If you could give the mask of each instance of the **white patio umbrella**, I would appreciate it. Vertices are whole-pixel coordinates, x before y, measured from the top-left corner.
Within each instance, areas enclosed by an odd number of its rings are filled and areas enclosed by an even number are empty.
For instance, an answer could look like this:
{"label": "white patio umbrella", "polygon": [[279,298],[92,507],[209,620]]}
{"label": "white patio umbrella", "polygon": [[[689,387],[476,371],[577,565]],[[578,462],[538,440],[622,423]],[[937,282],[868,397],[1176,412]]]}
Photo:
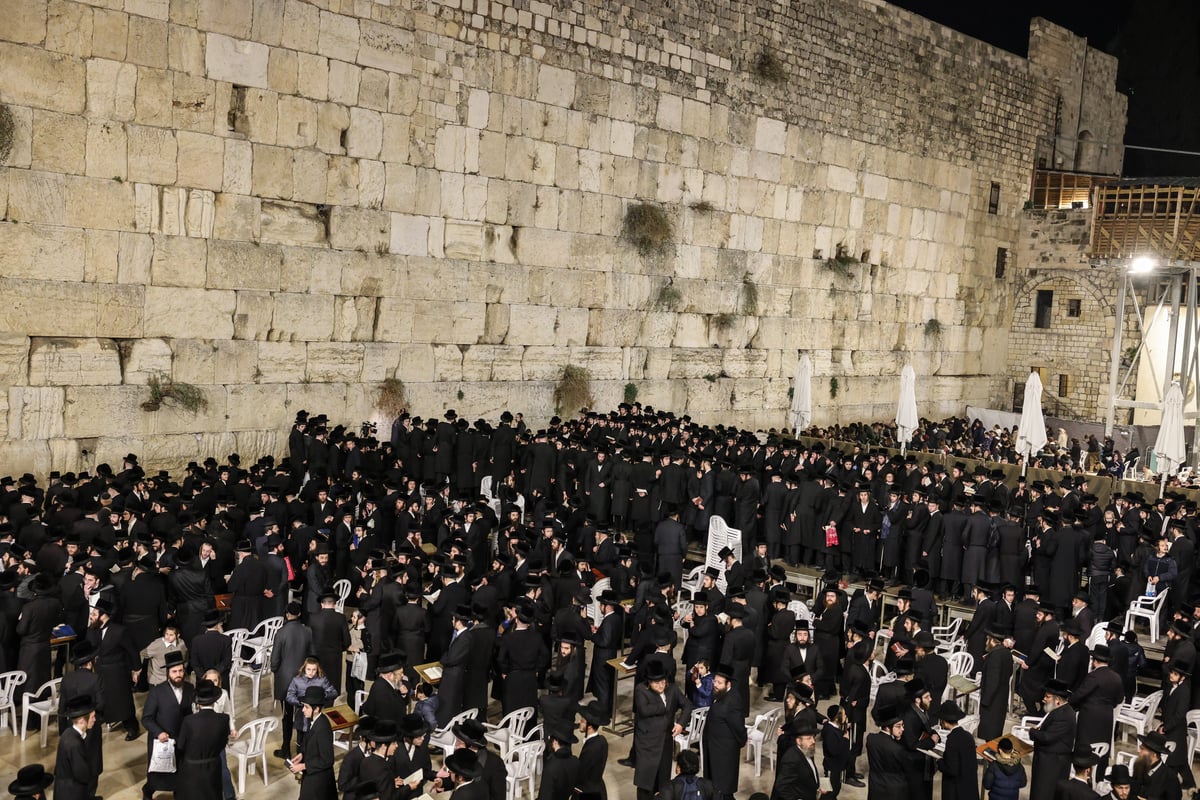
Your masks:
{"label": "white patio umbrella", "polygon": [[913,434],[918,426],[919,420],[916,404],[915,391],[915,371],[911,365],[906,365],[901,369],[898,405],[895,421],[897,428],[897,439],[901,445],[901,455],[905,454],[907,445],[912,439]]}
{"label": "white patio umbrella", "polygon": [[1024,401],[1016,439],[1016,452],[1024,456],[1021,476],[1025,475],[1029,460],[1047,444],[1045,423],[1041,403],[1043,388],[1039,373],[1031,371],[1025,386]]}
{"label": "white patio umbrella", "polygon": [[793,431],[798,432],[807,428],[811,424],[812,410],[812,392],[811,388],[812,370],[811,360],[809,354],[803,354],[800,358],[794,383],[792,400],[790,410],[790,419]]}
{"label": "white patio umbrella", "polygon": [[1166,479],[1170,475],[1175,474],[1186,461],[1186,448],[1183,415],[1183,394],[1179,382],[1173,382],[1168,390],[1162,405],[1162,413],[1158,435],[1154,447],[1154,452],[1157,458],[1157,468],[1162,477],[1160,488],[1160,497],[1165,488]]}

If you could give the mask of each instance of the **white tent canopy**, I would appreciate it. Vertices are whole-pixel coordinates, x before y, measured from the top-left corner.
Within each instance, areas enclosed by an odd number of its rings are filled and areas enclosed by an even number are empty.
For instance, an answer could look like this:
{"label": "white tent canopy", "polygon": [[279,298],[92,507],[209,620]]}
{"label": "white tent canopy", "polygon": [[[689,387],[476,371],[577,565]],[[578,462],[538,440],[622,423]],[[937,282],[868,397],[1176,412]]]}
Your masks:
{"label": "white tent canopy", "polygon": [[1023,475],[1032,456],[1041,450],[1047,443],[1045,423],[1041,402],[1043,387],[1039,374],[1032,370],[1025,386],[1024,401],[1016,439],[1016,452],[1024,457],[1022,469]]}
{"label": "white tent canopy", "polygon": [[911,365],[905,365],[901,371],[897,413],[895,420],[897,428],[897,440],[900,444],[902,453],[906,450],[919,423],[915,393],[915,371]]}
{"label": "white tent canopy", "polygon": [[1187,454],[1184,432],[1183,413],[1183,394],[1179,382],[1173,382],[1168,390],[1162,405],[1162,417],[1158,436],[1153,449],[1157,459],[1157,470],[1163,477],[1164,486],[1167,475],[1175,474],[1186,462]]}

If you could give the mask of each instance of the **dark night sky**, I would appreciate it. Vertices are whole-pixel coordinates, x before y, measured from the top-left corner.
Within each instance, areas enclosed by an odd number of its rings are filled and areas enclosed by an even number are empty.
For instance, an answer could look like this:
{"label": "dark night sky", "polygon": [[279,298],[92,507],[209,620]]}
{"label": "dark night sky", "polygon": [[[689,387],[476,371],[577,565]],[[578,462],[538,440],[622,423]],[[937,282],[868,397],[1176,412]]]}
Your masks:
{"label": "dark night sky", "polygon": [[[1027,52],[1029,19],[1039,15],[1088,38],[1090,45],[1120,58],[1118,89],[1130,97],[1126,144],[1200,151],[1200,105],[1193,99],[1200,95],[1200,1],[1190,0],[888,0],[894,4],[985,41],[1022,55]],[[1200,175],[1200,156],[1182,156],[1127,150],[1124,173],[1131,176]]]}

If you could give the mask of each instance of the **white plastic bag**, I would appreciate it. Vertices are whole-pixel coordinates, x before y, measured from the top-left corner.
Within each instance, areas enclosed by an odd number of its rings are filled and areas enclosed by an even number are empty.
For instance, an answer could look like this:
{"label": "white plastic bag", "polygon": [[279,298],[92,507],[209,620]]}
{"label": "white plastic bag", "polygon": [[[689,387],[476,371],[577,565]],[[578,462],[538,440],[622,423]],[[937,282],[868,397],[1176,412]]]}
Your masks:
{"label": "white plastic bag", "polygon": [[366,681],[367,673],[367,667],[368,659],[366,653],[360,652],[354,654],[350,671],[351,677],[361,681]]}
{"label": "white plastic bag", "polygon": [[154,741],[149,764],[148,771],[156,773],[176,773],[175,739],[169,739],[165,741]]}

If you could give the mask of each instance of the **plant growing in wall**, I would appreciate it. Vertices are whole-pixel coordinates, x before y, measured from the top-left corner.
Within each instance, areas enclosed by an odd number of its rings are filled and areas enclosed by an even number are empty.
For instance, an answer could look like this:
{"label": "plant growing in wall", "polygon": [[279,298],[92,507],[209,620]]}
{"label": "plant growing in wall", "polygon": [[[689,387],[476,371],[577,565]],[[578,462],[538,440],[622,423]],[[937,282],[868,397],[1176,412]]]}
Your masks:
{"label": "plant growing in wall", "polygon": [[825,268],[844,278],[852,278],[851,267],[860,263],[849,251],[844,242],[839,242],[836,247],[834,256],[825,260],[824,264]]}
{"label": "plant growing in wall", "polygon": [[765,48],[756,55],[752,67],[752,74],[757,78],[766,82],[779,83],[786,79],[786,72],[781,61],[771,50]]}
{"label": "plant growing in wall", "polygon": [[715,208],[714,204],[707,200],[700,200],[691,203],[689,207],[694,211],[698,213],[705,214],[713,212]]}
{"label": "plant growing in wall", "polygon": [[837,376],[831,377],[829,382],[830,398],[835,400],[839,391],[839,382]]}
{"label": "plant growing in wall", "polygon": [[15,120],[11,110],[6,104],[0,103],[0,164],[5,163],[12,150],[15,138]]}
{"label": "plant growing in wall", "polygon": [[392,377],[384,380],[380,385],[374,406],[383,413],[387,419],[394,419],[407,409],[407,401],[404,383],[400,378]]}
{"label": "plant growing in wall", "polygon": [[650,256],[662,253],[668,250],[673,236],[673,224],[664,210],[657,205],[646,203],[633,203],[626,210],[623,222],[622,236],[634,246],[642,256]]}
{"label": "plant growing in wall", "polygon": [[668,281],[660,290],[655,301],[655,308],[660,310],[671,311],[676,310],[682,301],[682,294],[679,289],[673,286],[673,279],[669,279]]}
{"label": "plant growing in wall", "polygon": [[633,383],[629,381],[624,388],[623,399],[625,403],[630,404],[634,403],[637,399],[638,395],[638,387]]}
{"label": "plant growing in wall", "polygon": [[168,401],[194,414],[208,407],[208,402],[202,389],[191,384],[173,381],[167,373],[157,372],[150,375],[147,381],[149,389],[149,398],[141,404],[142,409],[149,412],[156,412]]}
{"label": "plant growing in wall", "polygon": [[592,405],[593,401],[591,389],[591,374],[589,369],[580,366],[568,364],[563,368],[563,373],[554,390],[553,397],[556,415],[572,414],[579,409]]}
{"label": "plant growing in wall", "polygon": [[727,331],[732,328],[736,320],[736,315],[726,312],[714,315],[711,319],[712,324],[717,330],[722,332]]}
{"label": "plant growing in wall", "polygon": [[943,333],[943,327],[939,320],[935,318],[930,318],[924,325],[923,333],[927,339],[940,340]]}

